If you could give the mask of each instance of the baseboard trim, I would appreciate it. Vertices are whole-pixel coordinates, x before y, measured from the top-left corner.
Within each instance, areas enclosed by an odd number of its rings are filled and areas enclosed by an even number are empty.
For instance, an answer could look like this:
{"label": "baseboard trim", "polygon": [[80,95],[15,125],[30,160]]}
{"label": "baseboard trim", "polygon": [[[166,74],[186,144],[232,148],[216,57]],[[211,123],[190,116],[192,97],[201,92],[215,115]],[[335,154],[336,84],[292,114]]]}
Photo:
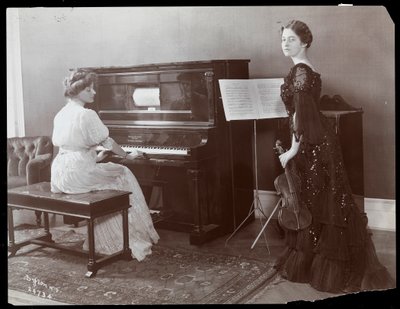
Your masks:
{"label": "baseboard trim", "polygon": [[370,198],[364,198],[364,203],[365,211],[368,217],[368,224],[371,229],[383,230],[388,231],[396,231],[396,217],[395,204],[396,206],[395,200],[384,199]]}
{"label": "baseboard trim", "polygon": [[[384,199],[368,198],[364,198],[364,209],[367,215],[368,219],[368,224],[369,228],[376,230],[392,231],[396,231],[396,224],[395,220],[396,216],[395,209],[395,200]],[[258,190],[258,196],[261,204],[262,210],[267,217],[271,214],[279,199],[279,197],[275,191]],[[256,208],[255,215],[258,219],[261,215],[261,212]],[[276,219],[276,213],[272,216]],[[254,189],[254,195],[257,193]]]}

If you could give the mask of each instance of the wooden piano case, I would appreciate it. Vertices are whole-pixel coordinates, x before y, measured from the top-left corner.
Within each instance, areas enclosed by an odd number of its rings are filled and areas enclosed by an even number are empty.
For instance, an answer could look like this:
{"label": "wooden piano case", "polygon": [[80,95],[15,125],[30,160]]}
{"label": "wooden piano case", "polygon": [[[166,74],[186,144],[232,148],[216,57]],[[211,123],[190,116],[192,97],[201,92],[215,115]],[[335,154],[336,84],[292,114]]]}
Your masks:
{"label": "wooden piano case", "polygon": [[[253,200],[253,161],[252,146],[253,126],[251,121],[226,121],[218,83],[218,79],[248,79],[248,59],[240,60],[235,59],[151,64],[126,67],[107,67],[83,68],[96,72],[98,76],[94,108],[109,129],[110,135],[119,144],[128,147],[139,147],[144,152],[156,150],[160,153],[149,154],[149,159],[140,159],[129,161],[113,156],[107,160],[126,165],[134,173],[146,196],[150,207],[161,212],[154,226],[188,233],[191,244],[200,244],[233,231],[247,215]],[[185,155],[164,152],[173,149],[188,151]],[[255,218],[250,217],[246,224]]]}

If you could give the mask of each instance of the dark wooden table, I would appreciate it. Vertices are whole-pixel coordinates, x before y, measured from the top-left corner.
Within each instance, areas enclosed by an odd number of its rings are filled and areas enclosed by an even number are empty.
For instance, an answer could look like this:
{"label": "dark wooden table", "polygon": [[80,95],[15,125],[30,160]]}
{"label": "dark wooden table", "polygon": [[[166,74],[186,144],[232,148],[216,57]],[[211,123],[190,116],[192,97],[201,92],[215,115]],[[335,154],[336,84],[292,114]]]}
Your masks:
{"label": "dark wooden table", "polygon": [[[130,192],[126,191],[108,190],[95,191],[87,193],[77,194],[51,193],[50,188],[50,183],[46,182],[14,188],[8,190],[8,224],[9,240],[8,251],[10,252],[9,257],[13,257],[21,247],[31,244],[35,244],[58,249],[88,256],[88,260],[86,277],[91,277],[95,275],[100,268],[106,264],[121,258],[127,260],[132,259],[129,244],[128,220],[129,196]],[[48,214],[51,213],[87,219],[89,250],[74,249],[55,243],[50,232]],[[95,254],[94,223],[94,219],[100,217],[121,211],[123,220],[123,249],[110,255]],[[14,231],[13,212],[13,208],[24,209],[43,212],[44,218],[44,227],[45,235],[34,238],[18,243],[15,242]]]}

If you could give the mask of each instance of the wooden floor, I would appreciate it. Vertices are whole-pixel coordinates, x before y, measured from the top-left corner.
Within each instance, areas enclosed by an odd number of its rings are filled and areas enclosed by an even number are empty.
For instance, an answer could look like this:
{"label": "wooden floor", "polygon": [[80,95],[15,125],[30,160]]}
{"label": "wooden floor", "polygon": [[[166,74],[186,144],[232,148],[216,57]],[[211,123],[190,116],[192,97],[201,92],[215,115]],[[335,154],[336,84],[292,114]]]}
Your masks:
{"label": "wooden floor", "polygon": [[[257,218],[254,222],[240,230],[227,242],[229,234],[201,246],[194,246],[189,244],[188,235],[181,233],[159,229],[160,239],[160,244],[182,248],[187,248],[204,252],[210,252],[236,255],[268,262],[273,262],[283,249],[283,241],[274,227],[274,222],[267,227],[265,237],[261,237],[253,249],[250,248],[257,235],[261,228],[261,223]],[[317,291],[307,284],[295,283],[287,281],[277,276],[270,285],[266,287],[262,287],[245,302],[251,304],[284,304],[289,302],[302,300],[311,301],[340,297],[341,295]],[[396,280],[396,237],[395,232],[374,230],[373,233],[373,239],[379,259]],[[33,295],[11,290],[8,290],[8,303],[15,305],[63,305],[63,303],[41,298]],[[50,217],[51,225],[58,229],[65,230],[73,229],[72,225],[63,225],[59,216]],[[75,229],[78,232],[86,233],[86,226],[81,226]],[[27,217],[24,217],[24,223]]]}

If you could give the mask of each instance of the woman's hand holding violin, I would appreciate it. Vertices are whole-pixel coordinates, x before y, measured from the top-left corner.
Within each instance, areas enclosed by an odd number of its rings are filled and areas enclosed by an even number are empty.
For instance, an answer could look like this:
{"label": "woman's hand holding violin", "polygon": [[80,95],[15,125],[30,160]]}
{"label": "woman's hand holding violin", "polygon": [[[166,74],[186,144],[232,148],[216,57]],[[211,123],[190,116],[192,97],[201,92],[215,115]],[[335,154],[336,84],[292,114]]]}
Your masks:
{"label": "woman's hand holding violin", "polygon": [[301,136],[299,140],[296,140],[295,136],[293,134],[291,148],[287,151],[283,153],[279,156],[279,159],[283,168],[285,168],[288,162],[296,155],[298,151],[300,146]]}
{"label": "woman's hand holding violin", "polygon": [[295,150],[291,148],[291,149],[280,155],[279,158],[281,164],[283,168],[285,168],[288,162],[295,156],[297,152],[293,151]]}

